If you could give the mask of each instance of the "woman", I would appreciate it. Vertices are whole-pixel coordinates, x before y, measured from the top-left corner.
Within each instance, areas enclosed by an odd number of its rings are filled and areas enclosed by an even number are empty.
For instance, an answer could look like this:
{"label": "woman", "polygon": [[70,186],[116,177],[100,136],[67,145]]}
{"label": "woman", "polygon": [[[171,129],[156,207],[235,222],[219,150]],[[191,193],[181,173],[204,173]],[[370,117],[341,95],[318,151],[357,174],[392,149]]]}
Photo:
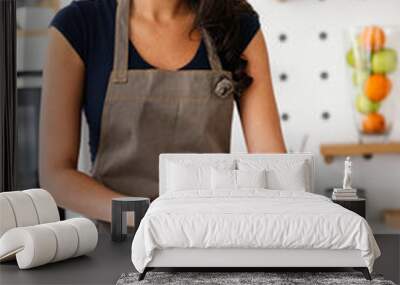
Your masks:
{"label": "woman", "polygon": [[[155,198],[158,193],[158,154],[172,152],[229,152],[230,134],[234,97],[238,103],[246,141],[249,152],[285,152],[270,76],[267,51],[257,16],[245,0],[85,0],[74,2],[58,13],[51,25],[47,63],[45,68],[41,126],[40,177],[42,186],[53,194],[59,205],[98,220],[110,221],[111,198],[129,195]],[[90,145],[94,174],[90,177],[76,170],[80,138],[81,114],[82,106],[87,117],[90,133]]]}

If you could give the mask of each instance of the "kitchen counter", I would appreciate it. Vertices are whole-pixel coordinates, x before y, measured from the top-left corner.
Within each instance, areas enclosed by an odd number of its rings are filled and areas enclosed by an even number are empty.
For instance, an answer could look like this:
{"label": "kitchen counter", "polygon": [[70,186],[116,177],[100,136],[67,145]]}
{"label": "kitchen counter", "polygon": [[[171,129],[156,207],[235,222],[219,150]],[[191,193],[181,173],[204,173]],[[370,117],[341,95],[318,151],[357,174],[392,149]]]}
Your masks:
{"label": "kitchen counter", "polygon": [[100,233],[97,248],[87,256],[83,256],[26,270],[19,270],[16,261],[9,262],[0,264],[0,285],[17,284],[115,284],[122,273],[135,271],[130,257],[132,237],[123,242],[119,243],[112,242],[110,236]]}

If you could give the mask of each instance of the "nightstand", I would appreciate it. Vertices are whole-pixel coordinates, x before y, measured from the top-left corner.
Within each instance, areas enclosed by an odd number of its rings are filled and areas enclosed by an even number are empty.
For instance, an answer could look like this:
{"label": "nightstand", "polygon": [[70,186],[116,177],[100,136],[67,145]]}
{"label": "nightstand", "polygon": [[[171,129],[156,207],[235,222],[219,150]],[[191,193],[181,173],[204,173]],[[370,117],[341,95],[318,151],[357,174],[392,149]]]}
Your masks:
{"label": "nightstand", "polygon": [[366,199],[362,198],[360,198],[356,200],[334,200],[332,199],[333,202],[340,205],[345,208],[356,213],[361,216],[361,217],[366,218]]}

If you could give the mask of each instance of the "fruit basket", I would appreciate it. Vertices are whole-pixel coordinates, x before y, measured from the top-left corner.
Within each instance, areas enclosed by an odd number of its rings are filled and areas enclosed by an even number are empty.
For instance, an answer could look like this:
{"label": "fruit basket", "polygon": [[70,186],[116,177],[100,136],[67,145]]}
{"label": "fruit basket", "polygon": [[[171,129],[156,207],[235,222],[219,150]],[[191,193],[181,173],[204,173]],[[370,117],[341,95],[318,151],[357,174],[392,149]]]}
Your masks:
{"label": "fruit basket", "polygon": [[383,142],[390,134],[396,119],[396,112],[400,94],[400,77],[398,65],[398,52],[400,49],[400,40],[399,29],[392,27],[367,26],[363,27],[358,27],[349,29],[347,37],[348,44],[346,54],[346,60],[349,72],[349,82],[356,126],[359,133],[360,142]]}

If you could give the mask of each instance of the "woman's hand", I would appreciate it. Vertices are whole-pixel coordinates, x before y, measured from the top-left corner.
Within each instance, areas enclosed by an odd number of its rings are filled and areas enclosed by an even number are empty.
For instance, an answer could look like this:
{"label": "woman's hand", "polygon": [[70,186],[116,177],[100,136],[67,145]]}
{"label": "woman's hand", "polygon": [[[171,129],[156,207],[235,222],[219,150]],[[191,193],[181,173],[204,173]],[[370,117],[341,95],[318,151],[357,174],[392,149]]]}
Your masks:
{"label": "woman's hand", "polygon": [[85,174],[77,171],[77,165],[80,143],[81,121],[81,113],[85,68],[83,61],[58,30],[51,28],[49,34],[50,38],[45,67],[41,111],[39,161],[41,186],[50,192],[60,206],[80,213],[90,218],[106,221],[111,221],[111,198],[124,196],[109,189]]}
{"label": "woman's hand", "polygon": [[240,100],[240,112],[243,129],[249,153],[285,153],[286,151],[282,134],[279,117],[273,90],[267,49],[262,32],[260,29],[243,54],[243,58],[248,60],[247,73],[253,78],[253,82],[249,88],[245,91]]}

